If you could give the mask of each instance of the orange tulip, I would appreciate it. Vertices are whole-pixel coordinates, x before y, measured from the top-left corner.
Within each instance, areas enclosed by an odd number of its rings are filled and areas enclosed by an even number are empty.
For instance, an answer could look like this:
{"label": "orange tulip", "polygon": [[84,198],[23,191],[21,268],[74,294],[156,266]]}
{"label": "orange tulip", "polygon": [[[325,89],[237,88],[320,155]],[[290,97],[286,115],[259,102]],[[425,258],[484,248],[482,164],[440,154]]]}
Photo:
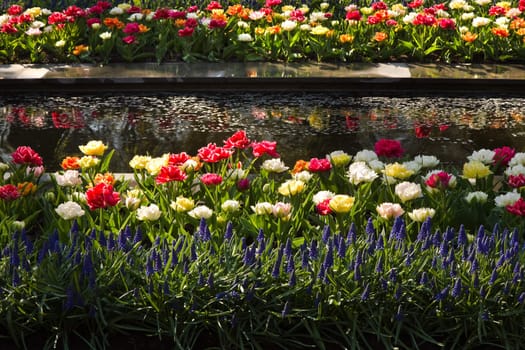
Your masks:
{"label": "orange tulip", "polygon": [[274,26],[269,27],[265,30],[270,34],[279,34],[281,31],[281,27],[279,25],[276,25]]}
{"label": "orange tulip", "polygon": [[85,52],[87,52],[89,51],[89,47],[85,45],[76,45],[73,51],[73,55],[78,56]]}
{"label": "orange tulip", "polygon": [[353,42],[354,38],[355,37],[349,34],[341,34],[339,37],[339,41],[344,44]]}
{"label": "orange tulip", "polygon": [[17,188],[21,196],[27,196],[27,195],[35,193],[37,189],[37,187],[34,183],[28,182],[22,182],[24,183],[19,183],[17,186]]}
{"label": "orange tulip", "polygon": [[510,29],[514,29],[525,28],[525,20],[521,18],[514,18],[516,19],[512,20],[509,26]]}
{"label": "orange tulip", "polygon": [[227,22],[228,20],[228,16],[227,18],[226,14],[221,11],[213,11],[211,15],[211,19],[217,20],[219,21],[223,21]]}
{"label": "orange tulip", "polygon": [[177,19],[176,19],[174,23],[176,27],[180,27],[181,28],[185,26],[186,20],[186,19],[179,18]]}
{"label": "orange tulip", "polygon": [[80,169],[79,161],[79,157],[74,157],[68,156],[62,160],[61,165],[62,169],[67,170],[73,170]]}
{"label": "orange tulip", "polygon": [[463,34],[462,33],[461,38],[465,41],[471,43],[475,41],[477,39],[478,35],[470,32],[467,32]]}
{"label": "orange tulip", "polygon": [[244,10],[242,5],[240,4],[234,4],[236,5],[229,6],[226,12],[228,15],[233,16],[241,14],[243,11]]}
{"label": "orange tulip", "polygon": [[121,22],[118,18],[114,17],[108,17],[104,19],[103,23],[109,28],[114,28],[121,29],[125,26],[123,22]]}
{"label": "orange tulip", "polygon": [[297,160],[291,172],[292,174],[296,174],[304,170],[307,170],[309,165],[309,162],[304,160]]}
{"label": "orange tulip", "polygon": [[97,173],[95,176],[94,181],[94,185],[96,185],[100,183],[104,183],[107,184],[112,185],[116,182],[115,181],[113,174],[109,173],[101,174],[102,173]]}
{"label": "orange tulip", "polygon": [[495,27],[491,29],[491,32],[495,35],[501,37],[508,37],[509,35],[509,34],[508,30],[504,28]]}
{"label": "orange tulip", "polygon": [[388,34],[384,32],[376,32],[374,36],[373,40],[377,42],[381,42],[387,39],[388,38]]}

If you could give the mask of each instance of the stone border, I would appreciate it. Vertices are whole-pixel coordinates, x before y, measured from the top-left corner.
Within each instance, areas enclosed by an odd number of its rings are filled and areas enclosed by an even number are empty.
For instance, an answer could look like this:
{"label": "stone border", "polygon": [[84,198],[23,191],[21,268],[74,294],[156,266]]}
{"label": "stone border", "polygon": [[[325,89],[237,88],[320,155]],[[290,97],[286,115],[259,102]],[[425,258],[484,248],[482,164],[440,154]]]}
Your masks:
{"label": "stone border", "polygon": [[437,94],[446,95],[471,94],[517,96],[525,96],[525,65],[447,65],[443,64],[371,63],[332,64],[326,63],[292,63],[288,64],[268,63],[212,63],[202,62],[200,63],[141,63],[98,65],[83,64],[71,65],[0,65],[0,91],[5,94],[14,93],[58,93],[143,92],[147,91],[156,92],[199,91],[217,92],[232,91],[343,91],[364,95],[414,95]]}

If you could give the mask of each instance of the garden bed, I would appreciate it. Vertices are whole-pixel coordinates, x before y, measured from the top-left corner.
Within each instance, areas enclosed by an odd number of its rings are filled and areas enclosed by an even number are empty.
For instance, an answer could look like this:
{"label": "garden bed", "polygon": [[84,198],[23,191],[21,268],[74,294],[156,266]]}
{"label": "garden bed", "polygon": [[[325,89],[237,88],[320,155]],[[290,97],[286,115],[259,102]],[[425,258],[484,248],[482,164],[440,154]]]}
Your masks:
{"label": "garden bed", "polygon": [[0,228],[3,248],[0,262],[2,330],[18,346],[45,338],[47,344],[75,345],[79,342],[95,348],[108,347],[132,334],[138,343],[148,334],[153,345],[195,349],[204,346],[269,348],[314,346],[328,348],[418,347],[481,348],[488,346],[515,347],[523,341],[519,321],[523,316],[524,282],[523,219],[525,207],[521,192],[525,187],[525,155],[508,147],[473,152],[459,173],[456,169],[439,169],[439,159],[426,155],[408,157],[398,140],[381,139],[373,150],[364,150],[352,155],[336,150],[325,157],[298,161],[290,168],[280,159],[276,142],[252,140],[241,130],[224,141],[224,146],[210,144],[201,148],[195,157],[183,152],[154,157],[139,154],[129,162],[134,174],[133,185],[110,173],[112,152],[99,140],[78,147],[83,156],[67,156],[61,163],[63,170],[43,181],[42,157],[29,147],[18,147],[4,167],[9,173],[0,189],[3,218]]}
{"label": "garden bed", "polygon": [[[219,144],[209,142],[192,155],[178,149],[161,155],[137,154],[128,162],[134,181],[118,178],[111,170],[112,151],[99,139],[78,145],[78,151],[62,159],[60,171],[47,174],[39,152],[20,144],[0,163],[0,315],[1,348],[211,348],[352,348],[454,349],[519,348],[523,342],[525,263],[525,152],[504,145],[472,152],[460,167],[450,166],[429,154],[408,154],[399,140],[385,138],[353,155],[340,150],[288,164],[283,161],[276,141],[252,139],[241,129]],[[417,0],[404,4],[378,2],[341,8],[329,3],[287,6],[279,0],[267,0],[263,5],[223,4],[213,1],[201,6],[150,9],[128,4],[114,5],[101,1],[86,9],[73,6],[57,11],[11,5],[0,18],[0,63],[64,63],[104,65],[115,62],[192,62],[196,61],[329,62],[345,65],[349,62],[524,62],[525,2],[454,1],[438,4]],[[62,84],[59,78],[46,83]]]}
{"label": "garden bed", "polygon": [[524,1],[492,3],[488,0],[465,1],[457,0],[439,4],[416,0],[405,4],[379,1],[363,5],[320,2],[309,5],[289,5],[279,0],[268,0],[264,3],[246,4],[224,4],[214,1],[198,6],[191,4],[174,8],[162,7],[150,9],[130,4],[113,5],[105,0],[85,9],[72,5],[61,11],[51,11],[41,7],[25,8],[18,5],[11,5],[2,17],[0,32],[0,63],[71,63],[86,62],[95,63],[147,61],[151,62],[192,61],[278,61],[286,62],[314,60],[320,62],[482,62],[523,62],[525,55],[522,44],[524,32],[522,13],[525,7]]}

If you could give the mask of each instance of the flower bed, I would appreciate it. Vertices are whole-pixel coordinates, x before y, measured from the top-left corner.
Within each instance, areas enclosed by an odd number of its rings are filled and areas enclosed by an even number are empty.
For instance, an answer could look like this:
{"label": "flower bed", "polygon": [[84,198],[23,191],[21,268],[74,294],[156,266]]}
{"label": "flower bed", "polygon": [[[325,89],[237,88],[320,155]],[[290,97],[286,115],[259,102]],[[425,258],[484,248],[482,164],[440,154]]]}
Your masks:
{"label": "flower bed", "polygon": [[1,218],[0,305],[2,335],[22,347],[32,336],[44,334],[44,343],[50,347],[57,342],[71,345],[71,337],[98,349],[109,345],[114,335],[149,336],[178,348],[200,348],[213,345],[264,348],[279,346],[290,348],[305,346],[366,348],[381,347],[417,348],[427,346],[461,348],[497,344],[504,348],[518,348],[523,341],[524,261],[523,229],[525,176],[525,155],[507,147],[473,152],[461,170],[440,168],[439,159],[429,155],[407,156],[397,140],[381,139],[372,150],[363,150],[353,156],[337,150],[323,158],[299,160],[291,168],[280,160],[276,142],[250,140],[244,131],[238,131],[221,145],[207,144],[194,156],[181,152],[159,156],[137,155],[129,162],[134,175],[125,177],[110,173],[111,151],[99,140],[79,146],[79,154],[64,158],[60,172],[45,175],[41,156],[29,147],[20,146],[2,167],[5,176],[0,191]]}
{"label": "flower bed", "polygon": [[84,62],[105,63],[117,61],[149,61],[196,60],[287,61],[310,60],[343,62],[364,61],[519,62],[523,62],[525,57],[523,46],[525,31],[525,21],[522,14],[525,7],[525,1],[502,1],[494,4],[491,0],[453,0],[442,3],[416,0],[406,3],[377,1],[368,6],[349,5],[345,7],[324,2],[315,5],[296,7],[283,3],[279,0],[268,0],[263,4],[250,7],[240,4],[227,6],[213,0],[201,8],[194,5],[183,8],[166,8],[149,9],[127,4],[113,5],[105,0],[85,9],[72,5],[62,11],[51,11],[37,7],[25,9],[18,5],[12,5],[0,18],[0,62],[7,63],[34,62]]}

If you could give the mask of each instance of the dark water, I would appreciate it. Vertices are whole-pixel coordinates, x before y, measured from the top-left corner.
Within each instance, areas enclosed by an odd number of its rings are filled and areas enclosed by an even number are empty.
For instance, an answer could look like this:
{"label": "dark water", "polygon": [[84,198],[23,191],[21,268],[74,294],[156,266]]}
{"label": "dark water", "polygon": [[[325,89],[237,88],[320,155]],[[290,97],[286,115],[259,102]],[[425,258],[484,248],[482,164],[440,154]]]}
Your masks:
{"label": "dark water", "polygon": [[0,97],[0,152],[5,161],[17,146],[28,145],[41,154],[48,170],[56,170],[61,159],[68,155],[81,155],[77,147],[91,140],[101,140],[116,150],[111,169],[116,172],[131,171],[127,163],[136,154],[158,156],[168,152],[187,152],[194,155],[199,148],[211,142],[221,145],[224,140],[237,130],[244,129],[252,140],[259,141],[266,140],[277,141],[282,158],[291,166],[298,159],[321,157],[334,150],[343,150],[352,154],[362,149],[371,149],[379,138],[394,138],[400,140],[410,156],[424,154],[435,155],[444,162],[461,164],[474,149],[510,146],[525,152],[525,99],[517,98],[445,97],[360,97],[339,93],[271,94],[267,93],[191,94],[173,94],[139,95],[55,96],[35,95]]}

